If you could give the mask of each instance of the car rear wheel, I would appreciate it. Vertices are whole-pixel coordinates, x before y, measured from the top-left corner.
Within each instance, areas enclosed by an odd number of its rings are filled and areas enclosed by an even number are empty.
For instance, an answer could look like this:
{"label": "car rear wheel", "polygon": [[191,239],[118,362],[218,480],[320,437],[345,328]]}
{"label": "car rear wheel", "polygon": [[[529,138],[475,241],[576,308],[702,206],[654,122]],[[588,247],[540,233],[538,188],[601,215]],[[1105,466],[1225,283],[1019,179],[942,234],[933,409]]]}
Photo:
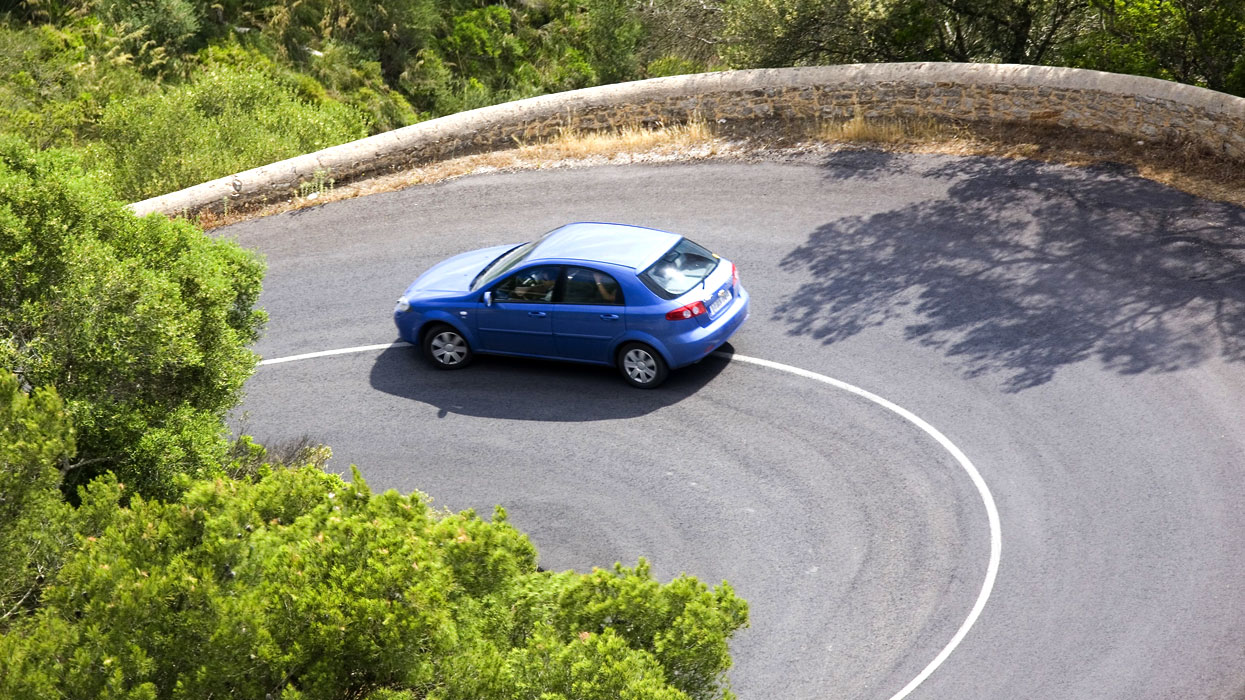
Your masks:
{"label": "car rear wheel", "polygon": [[649,346],[639,343],[630,343],[620,348],[618,356],[618,367],[624,378],[629,384],[635,387],[645,389],[652,389],[662,384],[668,375],[668,365],[659,353]]}
{"label": "car rear wheel", "polygon": [[452,327],[447,325],[438,325],[429,329],[424,336],[423,348],[425,355],[434,366],[441,369],[459,369],[468,365],[472,359],[473,353],[466,339],[456,330]]}

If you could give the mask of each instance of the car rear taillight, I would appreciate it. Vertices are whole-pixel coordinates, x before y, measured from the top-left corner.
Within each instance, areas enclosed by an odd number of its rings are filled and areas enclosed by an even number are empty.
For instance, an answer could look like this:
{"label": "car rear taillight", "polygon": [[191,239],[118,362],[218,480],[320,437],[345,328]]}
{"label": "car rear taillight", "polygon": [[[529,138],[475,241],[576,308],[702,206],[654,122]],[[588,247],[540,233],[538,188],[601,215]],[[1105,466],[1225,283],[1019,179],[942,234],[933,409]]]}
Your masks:
{"label": "car rear taillight", "polygon": [[666,313],[666,318],[673,321],[693,318],[702,314],[706,314],[707,310],[703,302],[697,301]]}
{"label": "car rear taillight", "polygon": [[736,266],[732,262],[732,270],[731,274],[732,278],[732,287],[737,288],[740,283],[740,279],[738,271]]}

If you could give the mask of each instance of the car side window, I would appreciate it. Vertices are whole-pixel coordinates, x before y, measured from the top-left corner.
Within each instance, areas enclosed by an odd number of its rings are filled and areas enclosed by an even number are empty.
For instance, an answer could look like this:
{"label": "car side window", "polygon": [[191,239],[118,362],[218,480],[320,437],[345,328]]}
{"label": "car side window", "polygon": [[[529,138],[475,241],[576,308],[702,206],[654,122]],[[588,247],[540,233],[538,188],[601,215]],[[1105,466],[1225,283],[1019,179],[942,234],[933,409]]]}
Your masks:
{"label": "car side window", "polygon": [[621,288],[617,281],[609,274],[593,269],[583,267],[567,266],[566,271],[566,280],[562,298],[563,303],[580,304],[613,305],[622,305],[624,302]]}
{"label": "car side window", "polygon": [[498,301],[551,302],[560,271],[560,266],[536,266],[524,269],[505,278],[494,289],[494,299]]}

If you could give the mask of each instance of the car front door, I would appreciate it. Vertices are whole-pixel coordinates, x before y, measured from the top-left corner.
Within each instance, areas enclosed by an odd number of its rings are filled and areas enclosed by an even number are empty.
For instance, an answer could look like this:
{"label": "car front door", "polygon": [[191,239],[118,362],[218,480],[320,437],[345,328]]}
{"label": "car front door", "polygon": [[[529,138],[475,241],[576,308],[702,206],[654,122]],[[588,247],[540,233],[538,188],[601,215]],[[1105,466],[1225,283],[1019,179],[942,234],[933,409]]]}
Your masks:
{"label": "car front door", "polygon": [[553,312],[553,332],[555,348],[559,357],[594,362],[612,362],[609,352],[613,342],[626,330],[623,295],[620,285],[612,276],[600,270],[569,265],[565,270],[561,297]]}
{"label": "car front door", "polygon": [[511,274],[491,288],[491,304],[482,304],[477,314],[477,331],[481,350],[502,353],[541,356],[555,356],[552,328],[553,296],[561,266],[539,265],[520,270]]}

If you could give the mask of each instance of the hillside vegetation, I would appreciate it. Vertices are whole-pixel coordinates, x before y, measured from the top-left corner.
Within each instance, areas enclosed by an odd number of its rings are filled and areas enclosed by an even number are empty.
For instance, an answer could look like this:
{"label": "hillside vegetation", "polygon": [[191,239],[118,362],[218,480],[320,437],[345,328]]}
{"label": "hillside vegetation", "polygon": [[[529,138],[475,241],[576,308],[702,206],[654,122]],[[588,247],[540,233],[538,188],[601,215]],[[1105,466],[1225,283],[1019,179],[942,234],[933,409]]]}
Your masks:
{"label": "hillside vegetation", "polygon": [[1009,62],[1080,67],[1158,77],[1245,96],[1245,0],[597,0],[529,0],[511,3],[480,0],[220,0],[21,0],[0,16],[0,129],[21,137],[38,149],[68,148],[122,199],[138,200],[269,162],[440,115],[530,96],[620,81],[718,69],[887,61]]}
{"label": "hillside vegetation", "polygon": [[64,150],[36,151],[12,137],[0,137],[0,664],[0,697],[15,700],[55,698],[321,698],[518,700],[522,698],[698,700],[728,699],[729,638],[747,622],[747,605],[724,583],[713,589],[686,575],[664,584],[654,580],[646,563],[584,573],[542,571],[533,545],[497,510],[491,520],[433,509],[423,494],[372,493],[356,470],[349,481],[322,470],[330,451],[310,443],[272,452],[244,436],[231,440],[224,420],[258,361],[249,349],[266,319],[255,307],[264,267],[258,256],[229,241],[208,237],[190,222],[154,215],[139,219]]}

